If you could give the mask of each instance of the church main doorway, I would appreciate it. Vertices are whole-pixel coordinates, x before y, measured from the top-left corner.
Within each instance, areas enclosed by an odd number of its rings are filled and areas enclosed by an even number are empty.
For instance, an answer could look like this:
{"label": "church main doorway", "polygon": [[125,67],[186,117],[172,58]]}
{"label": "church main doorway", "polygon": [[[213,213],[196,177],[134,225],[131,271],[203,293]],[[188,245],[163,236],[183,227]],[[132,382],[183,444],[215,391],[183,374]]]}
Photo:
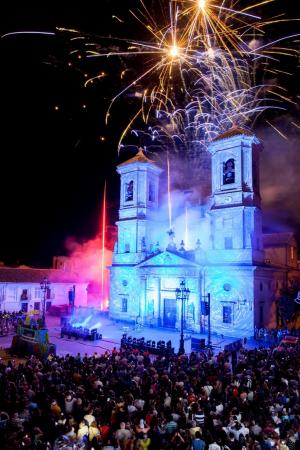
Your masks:
{"label": "church main doorway", "polygon": [[164,302],[164,309],[163,322],[163,326],[167,328],[175,328],[176,322],[176,301],[173,299],[166,299],[165,297]]}

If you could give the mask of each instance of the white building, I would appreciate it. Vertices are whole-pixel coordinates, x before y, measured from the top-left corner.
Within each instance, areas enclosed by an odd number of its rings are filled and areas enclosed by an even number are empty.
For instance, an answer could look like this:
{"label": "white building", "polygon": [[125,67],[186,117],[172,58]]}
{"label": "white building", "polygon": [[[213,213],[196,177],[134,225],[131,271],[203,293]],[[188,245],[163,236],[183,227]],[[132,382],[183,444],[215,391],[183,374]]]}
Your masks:
{"label": "white building", "polygon": [[76,274],[56,269],[38,269],[21,266],[17,268],[4,267],[0,267],[0,311],[17,311],[22,310],[25,312],[35,310],[42,310],[44,295],[41,289],[40,283],[45,277],[50,282],[49,287],[46,292],[46,298],[45,307],[47,312],[51,306],[69,305],[69,292],[75,285],[75,305],[85,306],[87,303],[87,283],[78,280]]}
{"label": "white building", "polygon": [[[159,177],[162,170],[141,151],[133,158],[119,165],[117,170],[121,178],[120,201],[118,228],[118,240],[114,251],[110,282],[110,318],[130,321],[137,318],[154,326],[179,328],[181,313],[181,303],[175,301],[175,290],[183,279],[190,290],[189,300],[185,310],[186,328],[197,331],[205,329],[207,319],[202,313],[201,302],[206,301],[208,292],[211,297],[211,332],[237,337],[254,335],[254,327],[274,327],[277,320],[276,301],[282,288],[300,279],[297,263],[297,246],[292,234],[263,235],[261,203],[259,184],[259,157],[262,147],[260,142],[250,131],[234,128],[216,138],[208,147],[211,158],[211,197],[205,211],[199,206],[190,206],[185,203],[173,222],[174,233],[168,233],[167,209],[163,217],[159,202]],[[189,213],[197,218],[192,221],[183,223]],[[188,235],[189,244],[184,242]]]}

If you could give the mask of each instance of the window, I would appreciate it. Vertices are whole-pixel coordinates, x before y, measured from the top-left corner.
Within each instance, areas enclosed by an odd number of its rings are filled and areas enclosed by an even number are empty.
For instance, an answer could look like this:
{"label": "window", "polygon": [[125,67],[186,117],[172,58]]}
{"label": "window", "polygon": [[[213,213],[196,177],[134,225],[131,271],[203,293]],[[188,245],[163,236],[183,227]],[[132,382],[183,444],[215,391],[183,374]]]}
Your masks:
{"label": "window", "polygon": [[34,293],[35,298],[41,298],[41,291],[40,287],[36,287]]}
{"label": "window", "polygon": [[232,322],[232,307],[230,306],[223,306],[223,323],[231,324]]}
{"label": "window", "polygon": [[47,301],[46,304],[46,312],[48,312],[51,307],[52,302],[51,301]]}
{"label": "window", "polygon": [[21,311],[27,313],[28,311],[28,303],[26,302],[27,303],[23,302],[25,303],[21,303]]}
{"label": "window", "polygon": [[260,291],[263,291],[263,284],[264,283],[260,282]]}
{"label": "window", "polygon": [[40,302],[34,302],[34,310],[40,310]]}
{"label": "window", "polygon": [[132,179],[130,182],[125,184],[125,202],[133,201],[133,195],[134,183]]}
{"label": "window", "polygon": [[54,293],[52,293],[50,288],[47,288],[46,295],[46,299],[50,299],[54,298]]}
{"label": "window", "polygon": [[235,163],[233,158],[229,159],[223,163],[223,184],[225,185],[235,183]]}
{"label": "window", "polygon": [[294,253],[294,248],[292,245],[290,248],[290,254],[291,260],[294,260],[295,252]]}
{"label": "window", "polygon": [[22,292],[21,296],[21,300],[28,300],[28,289],[23,289]]}
{"label": "window", "polygon": [[259,321],[261,327],[264,323],[264,305],[262,304],[260,304],[259,313]]}
{"label": "window", "polygon": [[228,283],[226,283],[223,285],[223,289],[228,292],[231,290],[231,285]]}
{"label": "window", "polygon": [[125,253],[130,253],[130,246],[127,242],[125,245]]}
{"label": "window", "polygon": [[122,312],[127,312],[128,301],[127,298],[122,298]]}
{"label": "window", "polygon": [[150,182],[149,184],[149,188],[148,199],[150,202],[154,202],[155,200],[155,188],[154,183]]}
{"label": "window", "polygon": [[225,249],[232,249],[233,247],[232,237],[225,237],[224,241],[225,241],[224,243]]}

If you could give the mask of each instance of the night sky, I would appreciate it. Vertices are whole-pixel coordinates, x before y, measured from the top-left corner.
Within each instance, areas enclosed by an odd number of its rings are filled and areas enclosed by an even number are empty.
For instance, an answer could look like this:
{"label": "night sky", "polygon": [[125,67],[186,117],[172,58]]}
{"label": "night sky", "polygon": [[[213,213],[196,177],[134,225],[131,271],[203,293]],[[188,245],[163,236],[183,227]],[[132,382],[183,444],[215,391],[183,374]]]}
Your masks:
{"label": "night sky", "polygon": [[[86,63],[68,55],[72,47],[64,32],[55,36],[19,35],[2,38],[0,42],[1,66],[0,84],[1,96],[1,164],[0,187],[1,210],[0,260],[8,264],[49,265],[53,255],[64,253],[64,242],[67,237],[73,236],[80,242],[94,237],[99,227],[102,192],[105,178],[108,184],[108,198],[110,223],[117,219],[118,197],[118,177],[115,173],[115,164],[134,154],[134,147],[118,158],[116,147],[120,132],[130,113],[130,99],[121,101],[112,123],[106,128],[104,121],[105,112],[110,99],[117,91],[117,80],[113,77],[88,88],[84,88],[85,74],[94,74],[102,69],[99,62]],[[105,35],[139,36],[140,30],[128,26],[128,22],[121,26],[112,16],[127,17],[129,8],[137,4],[134,0],[119,1],[99,0],[95,9],[87,4],[73,4],[69,9],[46,1],[35,5],[31,2],[14,2],[6,4],[6,12],[0,15],[0,34],[29,30],[54,32],[56,27],[74,28],[86,33]],[[300,227],[300,189],[297,182],[300,166],[300,139],[296,129],[292,130],[290,142],[278,137],[262,123],[257,122],[257,134],[264,139],[266,148],[261,165],[262,179],[262,195],[266,197],[265,207],[266,211],[265,224],[268,229],[280,230],[286,227],[298,231]],[[275,123],[281,125],[288,133],[291,120],[300,124],[299,107],[295,106],[276,119]],[[288,13],[294,17],[298,14],[297,2],[287,1]],[[106,61],[104,70],[112,73],[114,68]],[[293,81],[292,88],[300,93],[299,86]],[[268,148],[267,141],[272,142]]]}

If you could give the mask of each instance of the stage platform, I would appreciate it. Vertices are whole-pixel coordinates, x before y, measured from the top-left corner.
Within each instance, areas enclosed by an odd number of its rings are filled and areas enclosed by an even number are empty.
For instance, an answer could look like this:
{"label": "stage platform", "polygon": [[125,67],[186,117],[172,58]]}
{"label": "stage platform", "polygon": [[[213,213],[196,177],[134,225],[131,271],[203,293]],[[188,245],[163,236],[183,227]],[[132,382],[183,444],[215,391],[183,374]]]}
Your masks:
{"label": "stage platform", "polygon": [[[139,339],[143,337],[147,340],[153,340],[157,341],[162,340],[167,341],[171,339],[172,345],[177,353],[179,346],[180,332],[172,329],[140,327],[136,328],[124,323],[116,323],[105,317],[101,317],[101,323],[100,328],[102,336],[102,340],[92,341],[69,339],[67,337],[61,338],[61,329],[60,318],[47,315],[46,320],[47,327],[49,331],[49,340],[56,345],[56,353],[62,356],[68,354],[76,355],[78,353],[91,355],[96,352],[103,353],[106,351],[110,351],[115,347],[119,350],[122,336],[125,332],[129,336],[135,337]],[[223,348],[237,341],[237,338],[224,337],[212,335],[212,343],[215,354],[225,349]],[[194,333],[185,333],[185,349],[186,353],[191,353],[191,338],[203,339],[207,342],[207,335]],[[11,346],[13,334],[0,337],[0,348],[7,348]],[[260,345],[254,341],[248,340],[247,345],[248,348],[253,348]]]}

